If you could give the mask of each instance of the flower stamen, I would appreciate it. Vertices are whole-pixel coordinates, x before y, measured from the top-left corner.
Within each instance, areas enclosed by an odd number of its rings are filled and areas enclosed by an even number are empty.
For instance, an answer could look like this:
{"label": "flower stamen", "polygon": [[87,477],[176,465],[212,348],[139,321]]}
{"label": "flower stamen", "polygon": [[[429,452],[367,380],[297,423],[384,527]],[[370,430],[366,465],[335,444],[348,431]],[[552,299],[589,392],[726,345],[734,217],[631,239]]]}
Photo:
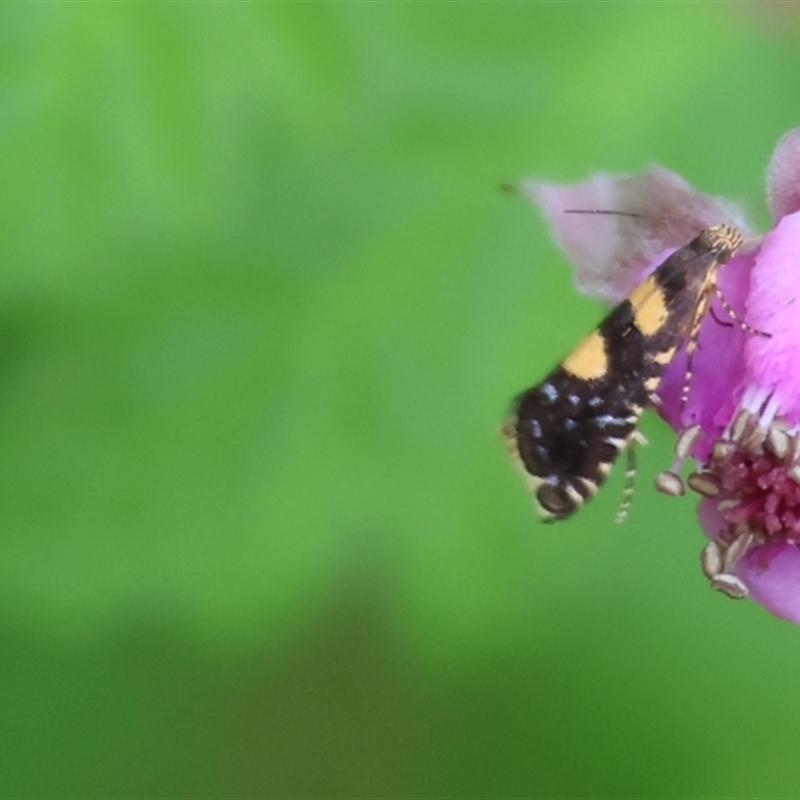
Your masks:
{"label": "flower stamen", "polygon": [[[793,430],[781,419],[776,417],[774,398],[762,393],[751,392],[748,399],[754,404],[749,408],[741,408],[724,436],[714,443],[710,457],[703,470],[692,474],[687,482],[691,489],[706,498],[719,518],[718,529],[701,553],[701,566],[712,587],[734,598],[747,596],[747,587],[737,573],[737,566],[756,547],[767,544],[794,542],[800,540],[800,432]],[[755,406],[761,413],[753,413]]]}

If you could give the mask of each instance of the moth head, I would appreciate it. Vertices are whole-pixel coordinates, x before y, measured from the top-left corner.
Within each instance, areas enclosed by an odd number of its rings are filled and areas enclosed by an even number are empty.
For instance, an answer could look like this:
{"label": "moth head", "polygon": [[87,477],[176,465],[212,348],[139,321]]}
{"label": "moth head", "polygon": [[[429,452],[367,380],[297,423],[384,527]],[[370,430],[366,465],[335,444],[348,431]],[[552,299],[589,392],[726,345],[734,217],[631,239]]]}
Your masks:
{"label": "moth head", "polygon": [[720,224],[707,229],[700,235],[704,242],[715,254],[720,263],[724,263],[734,256],[744,242],[744,238],[741,232],[736,227],[726,224]]}

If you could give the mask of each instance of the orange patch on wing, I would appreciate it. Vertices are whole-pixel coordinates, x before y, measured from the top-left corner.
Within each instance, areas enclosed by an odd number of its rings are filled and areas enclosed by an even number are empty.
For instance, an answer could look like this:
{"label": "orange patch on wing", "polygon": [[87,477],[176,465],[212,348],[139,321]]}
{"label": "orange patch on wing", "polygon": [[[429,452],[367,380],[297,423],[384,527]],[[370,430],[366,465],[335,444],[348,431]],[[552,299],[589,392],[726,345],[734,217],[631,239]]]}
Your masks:
{"label": "orange patch on wing", "polygon": [[660,330],[668,319],[669,313],[663,292],[654,279],[650,277],[638,286],[628,297],[634,312],[634,323],[644,336],[652,336]]}
{"label": "orange patch on wing", "polygon": [[601,378],[608,372],[608,358],[606,352],[605,341],[598,331],[594,331],[581,342],[564,360],[561,366],[571,374],[583,380],[591,380]]}

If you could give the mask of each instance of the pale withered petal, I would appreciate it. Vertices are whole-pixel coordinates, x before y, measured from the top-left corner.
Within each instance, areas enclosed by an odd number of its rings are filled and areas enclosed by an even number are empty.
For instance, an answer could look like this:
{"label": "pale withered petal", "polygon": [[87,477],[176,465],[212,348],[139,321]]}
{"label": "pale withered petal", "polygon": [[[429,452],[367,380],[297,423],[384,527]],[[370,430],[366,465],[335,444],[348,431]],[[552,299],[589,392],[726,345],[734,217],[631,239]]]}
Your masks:
{"label": "pale withered petal", "polygon": [[[742,212],[731,203],[697,191],[675,173],[659,167],[654,167],[634,175],[613,175],[601,173],[579,183],[563,185],[531,179],[522,182],[517,188],[541,209],[551,228],[553,237],[574,265],[576,286],[583,293],[616,303],[631,292],[669,253],[693,240],[703,228],[727,222],[749,232]],[[572,211],[625,212],[621,214],[568,213]]]}

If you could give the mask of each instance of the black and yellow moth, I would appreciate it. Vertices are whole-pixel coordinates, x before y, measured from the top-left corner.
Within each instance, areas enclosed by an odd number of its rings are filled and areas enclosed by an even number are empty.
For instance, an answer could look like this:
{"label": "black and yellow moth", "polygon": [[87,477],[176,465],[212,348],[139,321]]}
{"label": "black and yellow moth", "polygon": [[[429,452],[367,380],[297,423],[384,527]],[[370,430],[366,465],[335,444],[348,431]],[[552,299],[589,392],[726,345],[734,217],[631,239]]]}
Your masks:
{"label": "black and yellow moth", "polygon": [[[596,493],[623,449],[630,452],[638,433],[637,424],[645,408],[654,403],[665,368],[684,344],[690,356],[697,344],[697,334],[715,293],[719,296],[716,280],[718,269],[735,255],[744,240],[737,228],[724,224],[707,228],[688,244],[673,253],[599,324],[542,382],[518,395],[502,428],[511,449],[523,469],[541,515],[547,522],[567,518]],[[690,373],[686,375],[683,399],[685,403]]]}

